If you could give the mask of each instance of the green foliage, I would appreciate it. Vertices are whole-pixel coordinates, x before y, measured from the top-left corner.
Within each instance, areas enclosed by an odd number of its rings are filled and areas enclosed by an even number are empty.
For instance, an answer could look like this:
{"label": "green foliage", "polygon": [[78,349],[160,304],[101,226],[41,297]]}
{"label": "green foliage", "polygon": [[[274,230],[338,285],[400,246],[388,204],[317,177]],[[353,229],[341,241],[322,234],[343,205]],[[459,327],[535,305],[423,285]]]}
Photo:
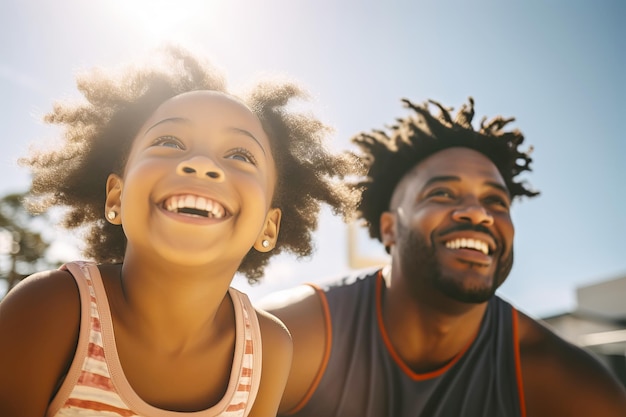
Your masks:
{"label": "green foliage", "polygon": [[22,202],[26,193],[15,193],[7,195],[0,199],[0,278],[7,281],[8,289],[12,288],[23,278],[39,270],[42,263],[46,265],[45,254],[50,245],[35,226],[35,220],[41,219],[44,223],[48,222],[45,215],[34,216],[27,211]]}

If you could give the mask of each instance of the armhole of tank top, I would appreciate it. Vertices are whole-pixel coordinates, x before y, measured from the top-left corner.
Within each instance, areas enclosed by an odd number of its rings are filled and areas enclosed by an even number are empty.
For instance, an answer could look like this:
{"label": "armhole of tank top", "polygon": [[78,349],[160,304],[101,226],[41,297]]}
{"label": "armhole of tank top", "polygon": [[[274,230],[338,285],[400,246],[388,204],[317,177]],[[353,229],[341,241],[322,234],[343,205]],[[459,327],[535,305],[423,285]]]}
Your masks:
{"label": "armhole of tank top", "polygon": [[82,277],[85,275],[80,266],[76,263],[67,263],[62,268],[69,272],[76,283],[79,295],[80,310],[79,327],[79,333],[74,356],[67,373],[64,378],[57,392],[50,403],[45,417],[56,415],[67,399],[80,376],[83,364],[87,355],[90,329],[90,321],[91,299],[88,281]]}
{"label": "armhole of tank top", "polygon": [[526,411],[525,398],[521,365],[520,347],[519,338],[519,316],[517,310],[511,306],[512,317],[513,343],[515,367],[518,396],[521,417],[526,417]]}
{"label": "armhole of tank top", "polygon": [[[242,293],[230,288],[229,291],[235,310],[239,304],[241,313],[235,312],[236,317],[243,321],[244,317],[243,310],[245,310],[249,319],[250,330],[250,334],[253,344],[253,350],[252,379],[250,383],[250,388],[248,400],[243,415],[248,415],[256,399],[260,385],[263,370],[262,365],[263,354],[261,333],[257,315],[255,310],[246,294]],[[245,328],[245,323],[241,323],[242,328]],[[245,334],[241,336],[245,339]],[[239,385],[239,380],[236,384]]]}
{"label": "armhole of tank top", "polygon": [[326,370],[330,357],[332,342],[332,325],[329,305],[324,291],[317,285],[312,283],[311,283],[305,285],[308,285],[314,289],[318,297],[323,311],[325,328],[325,339],[326,341],[321,364],[309,388],[303,397],[292,409],[285,413],[285,415],[293,415],[302,409],[309,401],[317,389]]}

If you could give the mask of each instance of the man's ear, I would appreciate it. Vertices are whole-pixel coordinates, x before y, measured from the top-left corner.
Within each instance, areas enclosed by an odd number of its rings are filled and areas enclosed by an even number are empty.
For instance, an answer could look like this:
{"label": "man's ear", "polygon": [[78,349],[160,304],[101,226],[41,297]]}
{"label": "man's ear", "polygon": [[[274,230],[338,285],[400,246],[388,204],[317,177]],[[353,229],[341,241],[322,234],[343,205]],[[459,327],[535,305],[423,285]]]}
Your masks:
{"label": "man's ear", "polygon": [[396,243],[396,222],[397,218],[395,213],[388,211],[386,211],[381,214],[380,219],[380,229],[381,241],[387,250]]}
{"label": "man's ear", "polygon": [[108,222],[115,225],[121,225],[121,196],[123,181],[117,174],[110,174],[107,179],[106,188],[105,213],[105,217]]}
{"label": "man's ear", "polygon": [[265,224],[254,245],[255,249],[260,252],[270,252],[276,245],[279,232],[282,213],[280,209],[271,207],[266,216]]}

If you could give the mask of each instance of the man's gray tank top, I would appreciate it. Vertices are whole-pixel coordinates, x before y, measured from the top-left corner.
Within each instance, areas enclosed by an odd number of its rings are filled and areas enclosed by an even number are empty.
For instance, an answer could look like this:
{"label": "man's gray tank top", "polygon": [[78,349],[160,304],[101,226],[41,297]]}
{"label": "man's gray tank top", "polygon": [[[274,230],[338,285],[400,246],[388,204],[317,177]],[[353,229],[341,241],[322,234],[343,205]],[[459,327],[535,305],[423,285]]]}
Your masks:
{"label": "man's gray tank top", "polygon": [[517,312],[510,304],[496,296],[490,300],[478,334],[471,344],[447,365],[436,371],[425,374],[417,374],[404,364],[389,342],[380,311],[382,293],[385,288],[380,270],[371,274],[344,278],[338,283],[318,291],[324,305],[327,300],[327,325],[331,326],[330,354],[322,370],[323,374],[302,402],[289,415],[300,417],[434,417],[525,417],[517,333]]}

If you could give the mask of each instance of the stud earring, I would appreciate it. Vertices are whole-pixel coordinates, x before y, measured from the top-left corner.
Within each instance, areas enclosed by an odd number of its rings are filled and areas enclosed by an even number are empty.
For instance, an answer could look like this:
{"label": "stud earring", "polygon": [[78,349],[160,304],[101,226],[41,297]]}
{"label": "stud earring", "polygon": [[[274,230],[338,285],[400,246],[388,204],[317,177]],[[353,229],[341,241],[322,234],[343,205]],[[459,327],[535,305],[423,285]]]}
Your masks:
{"label": "stud earring", "polygon": [[270,242],[267,240],[263,240],[261,244],[263,246],[261,247],[268,248],[270,246]]}
{"label": "stud earring", "polygon": [[113,220],[117,217],[117,215],[116,211],[112,210],[110,210],[107,214],[107,218],[112,221]]}

